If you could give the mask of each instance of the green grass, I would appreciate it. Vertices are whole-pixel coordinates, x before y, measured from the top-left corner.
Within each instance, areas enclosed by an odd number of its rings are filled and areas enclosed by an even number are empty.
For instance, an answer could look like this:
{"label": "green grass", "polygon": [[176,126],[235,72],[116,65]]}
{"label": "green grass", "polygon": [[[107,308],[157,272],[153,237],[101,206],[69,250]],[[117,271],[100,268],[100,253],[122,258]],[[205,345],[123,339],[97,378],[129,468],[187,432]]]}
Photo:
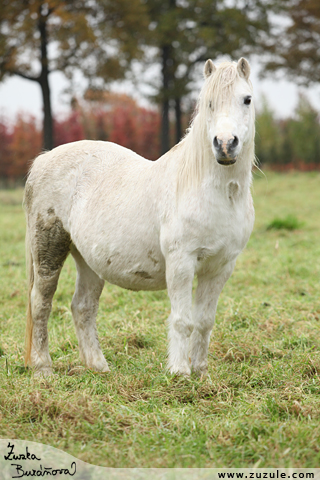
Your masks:
{"label": "green grass", "polygon": [[273,229],[282,230],[280,229],[294,230],[299,228],[303,226],[303,222],[299,221],[295,215],[289,214],[287,216],[283,218],[279,218],[277,217],[272,220],[267,227],[268,230]]}
{"label": "green grass", "polygon": [[[81,367],[70,309],[75,279],[75,270],[72,259],[68,259],[62,273],[49,324],[50,350],[54,362],[55,376],[39,380],[23,367],[23,355],[26,296],[24,253],[24,218],[21,207],[21,191],[0,192],[0,404],[1,408],[0,433],[1,438],[17,438],[50,444],[88,462],[104,466],[121,467],[244,467],[257,465],[261,467],[318,467],[320,462],[320,302],[320,229],[319,216],[320,194],[320,175],[315,173],[278,175],[268,172],[265,177],[255,173],[253,188],[256,216],[254,231],[246,249],[239,259],[234,273],[221,294],[210,346],[208,378],[181,378],[170,375],[165,371],[166,351],[166,321],[170,308],[166,292],[129,292],[108,284],[102,295],[98,317],[98,329],[103,351],[112,369],[110,374],[95,374]],[[266,229],[275,218],[285,219],[293,215],[299,223],[299,229]]]}

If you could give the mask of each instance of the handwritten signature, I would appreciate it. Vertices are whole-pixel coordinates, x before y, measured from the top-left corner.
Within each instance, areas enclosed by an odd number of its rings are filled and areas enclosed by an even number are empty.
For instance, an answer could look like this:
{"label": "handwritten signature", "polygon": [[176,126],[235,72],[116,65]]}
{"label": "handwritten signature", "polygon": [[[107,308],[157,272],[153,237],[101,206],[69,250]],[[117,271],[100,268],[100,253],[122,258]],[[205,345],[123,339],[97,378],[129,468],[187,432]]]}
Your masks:
{"label": "handwritten signature", "polygon": [[[39,468],[34,468],[30,470],[24,469],[22,465],[15,463],[11,463],[12,466],[15,467],[16,475],[13,475],[12,478],[21,478],[25,476],[31,477],[36,476],[38,477],[51,475],[54,476],[61,474],[69,475],[74,476],[76,472],[76,462],[72,462],[70,468],[60,468],[44,467],[40,464]],[[14,450],[15,446],[9,442],[8,447],[9,450],[7,455],[4,455],[4,459],[8,461],[34,460],[41,461],[41,458],[39,458],[33,453],[29,452],[28,447],[26,447],[26,452],[17,454]]]}

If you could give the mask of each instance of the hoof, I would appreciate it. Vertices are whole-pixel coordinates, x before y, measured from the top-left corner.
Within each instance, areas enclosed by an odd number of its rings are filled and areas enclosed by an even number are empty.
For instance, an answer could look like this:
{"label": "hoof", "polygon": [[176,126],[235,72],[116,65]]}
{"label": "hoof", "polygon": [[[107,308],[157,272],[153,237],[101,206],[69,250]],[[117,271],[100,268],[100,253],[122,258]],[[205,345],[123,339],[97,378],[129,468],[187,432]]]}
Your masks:
{"label": "hoof", "polygon": [[202,378],[207,377],[208,373],[208,370],[206,369],[202,370],[192,370],[192,374],[196,376],[197,377]]}
{"label": "hoof", "polygon": [[53,373],[52,368],[49,366],[45,366],[34,370],[34,377],[39,378],[43,377],[47,377],[54,374]]}
{"label": "hoof", "polygon": [[203,376],[203,377],[207,376],[208,372],[208,368],[207,364],[203,364],[196,366],[192,366],[192,373],[199,377]]}
{"label": "hoof", "polygon": [[110,369],[106,361],[102,362],[99,362],[95,364],[87,365],[87,367],[91,370],[95,372],[103,373],[110,372]]}
{"label": "hoof", "polygon": [[190,366],[188,365],[184,366],[176,367],[170,367],[169,365],[168,369],[171,374],[174,374],[184,376],[190,376],[191,372]]}

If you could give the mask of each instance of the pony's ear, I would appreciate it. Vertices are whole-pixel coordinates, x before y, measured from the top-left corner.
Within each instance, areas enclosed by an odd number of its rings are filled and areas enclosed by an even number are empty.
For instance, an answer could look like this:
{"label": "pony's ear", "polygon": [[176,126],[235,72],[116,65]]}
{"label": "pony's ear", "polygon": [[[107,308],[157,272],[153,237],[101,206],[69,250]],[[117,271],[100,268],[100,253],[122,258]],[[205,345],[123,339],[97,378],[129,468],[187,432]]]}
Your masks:
{"label": "pony's ear", "polygon": [[205,64],[204,69],[204,77],[207,78],[212,74],[215,72],[216,68],[212,61],[213,60],[208,59]]}
{"label": "pony's ear", "polygon": [[237,70],[240,76],[244,78],[246,80],[248,80],[250,75],[250,67],[249,63],[246,59],[242,57],[238,62],[237,66]]}

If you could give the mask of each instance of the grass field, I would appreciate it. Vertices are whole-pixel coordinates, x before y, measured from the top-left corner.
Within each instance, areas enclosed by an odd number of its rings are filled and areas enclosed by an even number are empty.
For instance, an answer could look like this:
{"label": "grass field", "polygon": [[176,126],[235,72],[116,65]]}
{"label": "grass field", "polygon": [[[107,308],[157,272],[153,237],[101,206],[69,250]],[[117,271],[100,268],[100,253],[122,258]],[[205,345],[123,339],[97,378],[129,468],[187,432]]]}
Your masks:
{"label": "grass field", "polygon": [[166,321],[170,307],[166,292],[130,292],[107,284],[102,295],[98,317],[98,329],[103,351],[112,369],[110,374],[95,374],[81,367],[70,308],[76,272],[72,260],[68,259],[62,273],[49,324],[50,348],[56,375],[42,380],[33,378],[32,372],[23,367],[24,331],[26,300],[24,249],[24,217],[21,207],[22,191],[0,191],[0,198],[0,356],[0,437],[25,439],[50,444],[90,463],[113,467],[297,467],[320,467],[320,214],[320,175],[316,173],[284,175],[269,173],[264,177],[258,172],[254,178],[253,190],[257,222],[245,252],[239,257],[235,271],[221,295],[210,346],[209,375],[206,379],[177,377],[166,373]]}

